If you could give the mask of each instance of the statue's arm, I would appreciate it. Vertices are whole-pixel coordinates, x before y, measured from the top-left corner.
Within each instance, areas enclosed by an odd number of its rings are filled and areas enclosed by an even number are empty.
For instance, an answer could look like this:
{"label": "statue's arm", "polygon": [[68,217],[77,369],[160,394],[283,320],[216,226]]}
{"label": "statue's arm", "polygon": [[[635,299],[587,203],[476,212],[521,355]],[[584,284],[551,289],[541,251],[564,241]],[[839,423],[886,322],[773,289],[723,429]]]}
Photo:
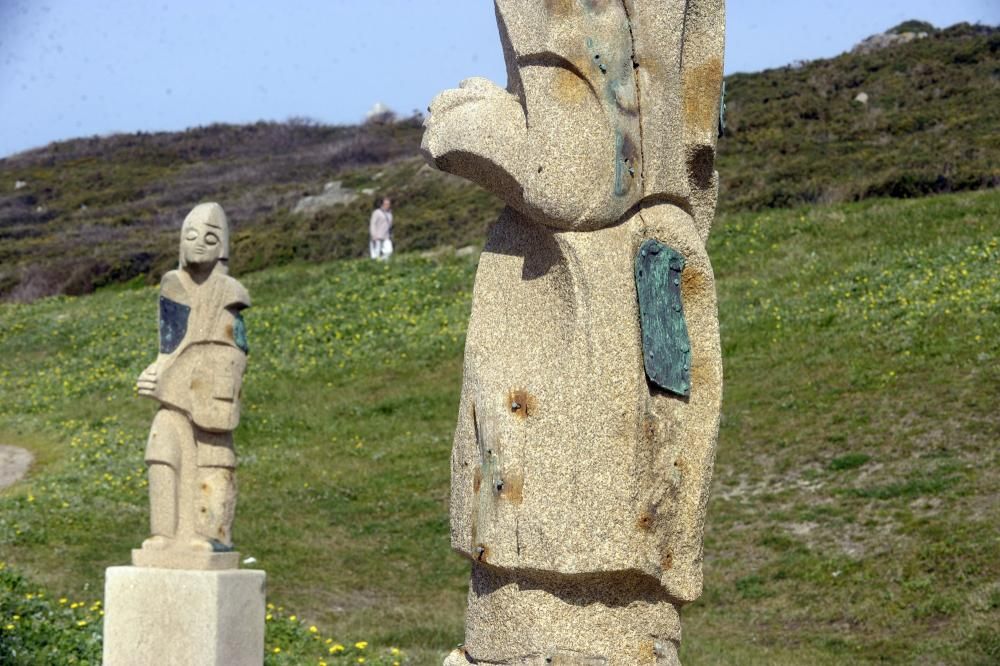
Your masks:
{"label": "statue's arm", "polygon": [[[162,343],[163,333],[161,329],[159,337],[161,341],[160,350],[155,361],[145,368],[137,379],[136,388],[139,396],[153,397],[156,390],[161,371],[165,366],[168,358],[174,354],[162,352]],[[176,269],[165,274],[161,280],[160,291],[161,299],[168,299],[177,303],[184,302],[186,294]],[[162,312],[160,323],[162,329]]]}

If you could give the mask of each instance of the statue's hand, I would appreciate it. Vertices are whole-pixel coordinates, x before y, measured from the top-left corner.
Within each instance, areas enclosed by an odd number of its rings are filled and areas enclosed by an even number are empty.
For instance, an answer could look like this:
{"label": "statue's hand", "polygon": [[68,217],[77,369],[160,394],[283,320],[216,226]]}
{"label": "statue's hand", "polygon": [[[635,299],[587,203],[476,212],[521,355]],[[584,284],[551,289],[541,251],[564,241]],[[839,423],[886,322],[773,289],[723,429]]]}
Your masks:
{"label": "statue's hand", "polygon": [[158,365],[154,362],[147,367],[141,374],[138,379],[136,385],[137,391],[140,396],[152,397],[157,387]]}
{"label": "statue's hand", "polygon": [[459,88],[444,91],[431,102],[424,124],[425,129],[420,150],[428,161],[438,168],[473,181],[498,195],[508,203],[515,203],[521,200],[522,184],[526,181],[527,168],[534,168],[534,164],[528,164],[523,157],[527,135],[526,115],[517,96],[485,79],[476,77],[463,81]]}

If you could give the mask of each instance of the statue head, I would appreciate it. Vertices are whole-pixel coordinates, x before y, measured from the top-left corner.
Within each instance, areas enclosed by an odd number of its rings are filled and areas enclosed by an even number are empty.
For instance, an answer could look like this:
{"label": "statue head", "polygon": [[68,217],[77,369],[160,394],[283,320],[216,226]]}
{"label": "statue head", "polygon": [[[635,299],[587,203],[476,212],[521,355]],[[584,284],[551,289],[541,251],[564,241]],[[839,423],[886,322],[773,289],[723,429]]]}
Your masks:
{"label": "statue head", "polygon": [[225,213],[219,204],[212,202],[197,205],[185,218],[182,225],[179,255],[180,268],[197,268],[205,272],[212,270],[227,271],[229,252],[229,226]]}
{"label": "statue head", "polygon": [[477,182],[534,220],[558,229],[587,230],[612,225],[644,198],[658,198],[691,207],[691,162],[702,175],[696,187],[715,187],[705,181],[705,151],[695,150],[693,144],[706,145],[714,158],[715,135],[699,131],[703,125],[716,129],[722,70],[722,0],[494,0],[508,77],[506,90],[480,77],[463,81],[458,89],[445,91],[431,102],[421,149],[427,159],[441,169]]}

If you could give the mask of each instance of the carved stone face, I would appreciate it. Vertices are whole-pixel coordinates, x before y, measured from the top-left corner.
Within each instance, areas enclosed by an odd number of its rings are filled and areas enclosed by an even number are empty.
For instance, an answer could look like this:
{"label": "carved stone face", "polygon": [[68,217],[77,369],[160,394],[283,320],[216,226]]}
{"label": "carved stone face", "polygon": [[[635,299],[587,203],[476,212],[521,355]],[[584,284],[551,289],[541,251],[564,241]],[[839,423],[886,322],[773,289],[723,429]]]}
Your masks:
{"label": "carved stone face", "polygon": [[545,225],[561,229],[595,229],[613,224],[642,197],[641,160],[637,86],[633,67],[630,25],[622,3],[593,0],[550,0],[527,3],[516,0],[496,0],[497,15],[508,73],[508,86],[505,90],[482,78],[467,79],[456,89],[443,92],[431,103],[421,150],[439,168],[467,178],[498,194],[506,203]]}
{"label": "carved stone face", "polygon": [[228,258],[228,222],[221,206],[214,203],[204,203],[195,207],[185,219],[182,226],[180,246],[180,266],[198,266],[215,265],[219,260]]}

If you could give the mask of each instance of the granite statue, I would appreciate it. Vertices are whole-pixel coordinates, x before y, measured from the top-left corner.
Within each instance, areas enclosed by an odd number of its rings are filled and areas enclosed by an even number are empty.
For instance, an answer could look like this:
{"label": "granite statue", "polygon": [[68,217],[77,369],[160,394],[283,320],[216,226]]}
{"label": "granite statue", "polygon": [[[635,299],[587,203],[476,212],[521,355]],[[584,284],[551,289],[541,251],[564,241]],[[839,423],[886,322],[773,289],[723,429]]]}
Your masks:
{"label": "granite statue", "polygon": [[451,546],[472,563],[464,643],[445,664],[679,664],[680,607],[701,595],[704,525],[721,408],[722,368],[714,278],[706,247],[718,193],[715,153],[719,132],[723,69],[724,1],[715,0],[495,0],[496,15],[507,69],[507,88],[473,77],[434,98],[425,123],[422,151],[432,165],[475,182],[502,198],[507,206],[489,230],[476,277],[466,345],[463,385],[451,461]]}
{"label": "granite statue", "polygon": [[238,554],[233,551],[231,531],[236,502],[234,432],[239,422],[241,391],[248,351],[246,331],[242,313],[250,304],[250,296],[241,283],[228,275],[229,227],[224,210],[216,203],[202,203],[190,212],[182,224],[178,268],[163,275],[160,287],[159,308],[159,354],[137,379],[138,394],[160,403],[149,434],[145,457],[148,466],[151,534],[133,554],[133,565],[171,568],[222,569],[238,567]]}

